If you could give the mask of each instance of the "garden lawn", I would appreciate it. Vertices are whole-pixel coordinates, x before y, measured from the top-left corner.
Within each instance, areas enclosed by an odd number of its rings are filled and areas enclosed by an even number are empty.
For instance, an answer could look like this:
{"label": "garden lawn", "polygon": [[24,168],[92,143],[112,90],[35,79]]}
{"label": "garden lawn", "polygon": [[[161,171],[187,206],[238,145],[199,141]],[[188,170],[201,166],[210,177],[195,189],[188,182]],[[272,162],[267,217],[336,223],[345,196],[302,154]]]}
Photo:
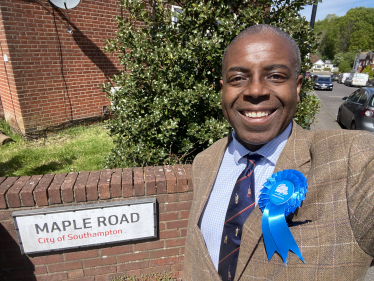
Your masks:
{"label": "garden lawn", "polygon": [[105,168],[105,159],[113,145],[113,143],[102,123],[86,126],[79,126],[66,129],[57,133],[49,134],[47,138],[43,138],[33,141],[26,141],[16,135],[11,135],[7,129],[4,121],[0,121],[0,129],[17,141],[0,146],[0,176],[8,176],[39,175],[53,173],[64,173],[85,171],[100,170]]}

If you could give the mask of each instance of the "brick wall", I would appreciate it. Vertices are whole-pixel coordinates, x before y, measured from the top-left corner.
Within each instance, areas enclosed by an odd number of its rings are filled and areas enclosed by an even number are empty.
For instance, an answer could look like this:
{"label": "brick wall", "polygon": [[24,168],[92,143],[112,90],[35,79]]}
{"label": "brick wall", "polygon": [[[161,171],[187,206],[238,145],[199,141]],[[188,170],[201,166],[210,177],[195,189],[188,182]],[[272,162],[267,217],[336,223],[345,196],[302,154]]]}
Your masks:
{"label": "brick wall", "polygon": [[[176,165],[139,168],[130,168],[63,174],[54,174],[0,178],[0,280],[110,280],[115,276],[138,275],[155,272],[172,272],[176,279],[183,279],[183,259],[187,222],[192,198],[191,165]],[[15,211],[101,202],[108,202],[116,200],[145,198],[156,197],[158,205],[158,238],[151,240],[143,240],[136,243],[119,243],[108,246],[98,246],[81,249],[64,250],[53,254],[48,253],[29,255],[21,255],[11,214]]]}
{"label": "brick wall", "polygon": [[[103,115],[103,107],[109,105],[109,101],[99,87],[102,83],[110,81],[110,77],[123,69],[116,54],[104,53],[105,39],[114,38],[117,27],[115,17],[121,15],[119,0],[87,0],[83,1],[66,15],[65,10],[61,11],[45,0],[1,0],[0,9],[0,33],[1,55],[8,55],[9,61],[5,63],[1,58],[0,69],[0,94],[6,119],[13,128],[26,132],[43,129],[48,126],[53,126],[78,119]],[[68,22],[73,34],[67,32]],[[123,11],[123,16],[128,15]]]}

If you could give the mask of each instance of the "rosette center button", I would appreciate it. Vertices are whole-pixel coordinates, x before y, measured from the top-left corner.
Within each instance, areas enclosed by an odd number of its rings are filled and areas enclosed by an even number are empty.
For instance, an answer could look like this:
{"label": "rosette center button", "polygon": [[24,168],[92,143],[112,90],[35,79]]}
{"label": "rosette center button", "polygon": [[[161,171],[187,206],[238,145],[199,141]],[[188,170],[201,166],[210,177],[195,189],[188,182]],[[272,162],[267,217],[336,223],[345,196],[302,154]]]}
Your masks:
{"label": "rosette center button", "polygon": [[290,181],[286,180],[282,180],[274,185],[271,189],[269,194],[269,198],[272,203],[276,205],[278,205],[286,203],[291,197],[294,192],[294,184]]}

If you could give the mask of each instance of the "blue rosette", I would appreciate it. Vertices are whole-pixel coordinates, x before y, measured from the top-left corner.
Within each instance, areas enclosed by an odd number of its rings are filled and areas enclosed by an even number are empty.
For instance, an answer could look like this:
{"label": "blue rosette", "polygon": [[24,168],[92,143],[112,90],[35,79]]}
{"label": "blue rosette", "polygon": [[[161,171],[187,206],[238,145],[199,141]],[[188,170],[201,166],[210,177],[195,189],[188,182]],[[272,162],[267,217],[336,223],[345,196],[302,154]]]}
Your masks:
{"label": "blue rosette", "polygon": [[296,170],[283,170],[272,175],[263,186],[259,199],[259,208],[263,211],[262,224],[262,228],[265,246],[269,262],[275,252],[278,252],[286,265],[288,251],[291,250],[293,252],[305,263],[298,246],[287,225],[285,217],[296,211],[297,208],[301,206],[301,202],[305,199],[305,195],[307,192],[307,180],[302,173]]}

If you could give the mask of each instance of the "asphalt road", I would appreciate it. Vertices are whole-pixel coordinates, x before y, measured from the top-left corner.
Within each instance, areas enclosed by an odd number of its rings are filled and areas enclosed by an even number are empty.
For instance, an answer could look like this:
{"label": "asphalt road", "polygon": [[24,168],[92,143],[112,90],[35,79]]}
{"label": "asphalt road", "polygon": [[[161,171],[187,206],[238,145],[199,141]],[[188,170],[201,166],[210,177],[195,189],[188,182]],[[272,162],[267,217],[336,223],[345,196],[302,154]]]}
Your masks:
{"label": "asphalt road", "polygon": [[[340,105],[344,102],[341,98],[348,96],[352,93],[358,88],[354,87],[348,87],[342,84],[338,84],[337,82],[334,82],[333,91],[314,91],[321,101],[322,106],[319,113],[316,115],[316,119],[315,123],[311,125],[311,131],[319,128],[324,129],[338,129],[341,127],[336,123],[336,118],[338,111]],[[364,281],[374,281],[374,260],[372,265],[369,269],[365,277]]]}
{"label": "asphalt road", "polygon": [[323,90],[316,90],[315,93],[321,101],[322,107],[317,115],[315,124],[312,124],[311,129],[315,129],[319,128],[324,129],[337,129],[341,127],[336,123],[336,118],[338,111],[340,105],[344,102],[341,98],[349,96],[352,93],[358,88],[354,87],[350,87],[334,82],[333,91]]}

